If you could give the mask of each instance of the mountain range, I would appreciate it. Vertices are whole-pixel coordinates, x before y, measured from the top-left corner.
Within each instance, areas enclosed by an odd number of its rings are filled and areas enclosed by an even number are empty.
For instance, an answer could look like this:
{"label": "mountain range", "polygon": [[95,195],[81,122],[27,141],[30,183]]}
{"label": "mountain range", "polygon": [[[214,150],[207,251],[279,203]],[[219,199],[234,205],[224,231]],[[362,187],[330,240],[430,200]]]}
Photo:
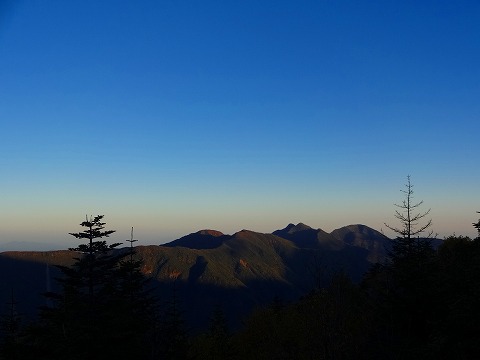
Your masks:
{"label": "mountain range", "polygon": [[[137,246],[135,257],[142,259],[142,272],[151,282],[160,299],[168,302],[174,285],[188,323],[193,328],[200,328],[206,324],[213,308],[219,304],[224,310],[232,327],[238,327],[243,319],[253,308],[272,302],[275,298],[290,301],[297,299],[314,288],[327,283],[333,272],[344,271],[355,283],[359,281],[372,264],[383,261],[391,244],[391,239],[366,225],[350,225],[335,230],[330,233],[300,223],[291,224],[270,234],[243,230],[230,236],[214,230],[202,230],[162,245]],[[68,265],[73,263],[71,250],[56,251],[20,251],[0,253],[0,271],[2,278],[0,285],[0,305],[7,304],[13,296],[21,312],[32,315],[38,306],[45,303],[42,293],[48,290],[55,290],[56,283],[54,279],[60,274],[54,265]]]}

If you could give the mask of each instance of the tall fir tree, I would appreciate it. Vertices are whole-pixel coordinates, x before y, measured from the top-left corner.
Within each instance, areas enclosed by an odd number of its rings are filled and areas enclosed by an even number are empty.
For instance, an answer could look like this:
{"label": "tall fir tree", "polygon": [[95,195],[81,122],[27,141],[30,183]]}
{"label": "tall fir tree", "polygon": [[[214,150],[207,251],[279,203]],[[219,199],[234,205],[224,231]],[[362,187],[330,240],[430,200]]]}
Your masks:
{"label": "tall fir tree", "polygon": [[385,223],[387,227],[395,232],[398,236],[393,240],[391,249],[388,253],[388,262],[382,269],[385,278],[383,294],[386,298],[382,299],[383,317],[389,321],[383,324],[388,329],[383,333],[387,334],[390,349],[395,349],[398,356],[405,358],[422,358],[424,355],[422,347],[430,333],[428,320],[431,309],[430,304],[433,292],[431,287],[432,263],[435,254],[431,244],[431,238],[433,233],[430,229],[433,221],[425,219],[430,214],[430,209],[422,212],[418,209],[423,205],[423,201],[416,202],[413,198],[414,191],[409,175],[404,190],[400,191],[404,193],[404,199],[400,204],[396,204],[395,216],[400,222],[400,226],[392,226]]}
{"label": "tall fir tree", "polygon": [[61,359],[86,359],[101,358],[105,359],[146,358],[148,353],[146,344],[148,331],[151,327],[149,320],[150,312],[154,301],[144,288],[145,282],[140,270],[141,261],[134,259],[132,245],[129,249],[116,249],[121,243],[107,244],[102,238],[110,236],[115,230],[105,230],[103,215],[88,218],[80,224],[86,230],[71,235],[78,239],[86,239],[87,242],[69,250],[78,253],[72,266],[59,266],[63,276],[57,279],[62,290],[58,293],[45,294],[54,306],[43,308],[41,312],[42,322],[37,330],[40,340],[37,344],[38,358]]}
{"label": "tall fir tree", "polygon": [[[422,220],[429,215],[431,209],[420,213],[418,209],[423,203],[423,201],[415,202],[413,199],[413,184],[411,183],[410,176],[407,176],[407,183],[404,190],[400,190],[405,197],[400,204],[393,204],[398,208],[395,211],[395,216],[400,222],[400,226],[392,226],[386,223],[384,224],[398,235],[393,241],[392,248],[389,254],[390,259],[395,263],[406,259],[410,261],[417,258],[425,255],[431,253],[431,243],[430,239],[434,232],[430,230],[432,223],[431,219],[421,223]],[[427,231],[426,236],[419,236]]]}

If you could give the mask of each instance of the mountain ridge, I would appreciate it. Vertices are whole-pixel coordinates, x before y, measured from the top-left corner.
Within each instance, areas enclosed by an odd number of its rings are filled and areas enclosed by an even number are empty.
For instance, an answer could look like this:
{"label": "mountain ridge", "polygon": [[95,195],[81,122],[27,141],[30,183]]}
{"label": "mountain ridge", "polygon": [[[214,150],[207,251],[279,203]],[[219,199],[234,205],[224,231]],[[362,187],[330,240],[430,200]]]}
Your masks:
{"label": "mountain ridge", "polygon": [[[345,226],[328,233],[320,229],[314,229],[302,223],[288,224],[285,228],[268,233],[262,233],[249,230],[242,230],[230,235],[211,229],[200,230],[165,244],[157,245],[140,245],[135,247],[135,257],[143,262],[141,272],[155,284],[154,288],[162,299],[168,298],[174,282],[183,300],[185,309],[189,315],[189,323],[198,328],[206,324],[215,305],[222,304],[233,326],[238,326],[246,314],[256,307],[270,303],[276,298],[292,301],[306,294],[314,288],[327,283],[332,274],[343,270],[354,282],[359,282],[365,272],[375,263],[383,260],[392,240],[375,230],[360,224]],[[27,304],[31,308],[22,312],[31,312],[34,304],[38,307],[44,300],[39,294],[46,291],[49,285],[55,286],[54,278],[59,275],[55,265],[69,266],[77,254],[67,250],[38,252],[0,252],[0,268],[4,281],[0,283],[0,303],[8,302],[12,288],[19,294],[30,299]]]}

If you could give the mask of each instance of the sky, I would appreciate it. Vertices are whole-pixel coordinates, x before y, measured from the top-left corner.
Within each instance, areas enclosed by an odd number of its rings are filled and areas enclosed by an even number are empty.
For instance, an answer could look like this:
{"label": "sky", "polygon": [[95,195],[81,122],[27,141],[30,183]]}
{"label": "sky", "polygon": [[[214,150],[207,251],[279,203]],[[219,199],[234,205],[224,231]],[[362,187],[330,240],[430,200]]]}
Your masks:
{"label": "sky", "polygon": [[85,215],[104,214],[108,229],[117,229],[111,241],[129,239],[132,225],[140,244],[160,244],[202,229],[215,229],[231,235],[242,229],[268,233],[299,221],[328,232],[345,225],[362,223],[394,237],[384,224],[397,225],[394,203],[401,203],[408,174],[412,179],[415,200],[423,201],[420,211],[431,209],[432,228],[440,238],[451,234],[477,236],[472,224],[478,220],[480,172],[478,160],[480,145],[480,1],[383,1],[184,0],[1,0],[0,5],[0,189],[0,245],[23,240],[59,249],[77,245],[68,232],[78,232]]}

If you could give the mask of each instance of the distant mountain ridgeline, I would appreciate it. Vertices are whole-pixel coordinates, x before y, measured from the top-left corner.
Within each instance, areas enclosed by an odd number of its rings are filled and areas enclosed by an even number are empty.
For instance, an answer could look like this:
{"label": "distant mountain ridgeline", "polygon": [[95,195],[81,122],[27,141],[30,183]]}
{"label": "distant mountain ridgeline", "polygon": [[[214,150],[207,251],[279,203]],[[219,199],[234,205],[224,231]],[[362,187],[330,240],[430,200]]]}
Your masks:
{"label": "distant mountain ridgeline", "polygon": [[[293,224],[269,234],[243,230],[232,235],[226,235],[214,230],[203,230],[159,246],[137,246],[135,256],[143,261],[142,273],[152,280],[151,285],[164,301],[169,301],[174,283],[187,320],[193,328],[205,325],[214,307],[221,304],[232,326],[238,326],[244,317],[256,306],[264,305],[276,299],[287,301],[295,300],[328,280],[334,272],[344,271],[354,282],[360,281],[364,273],[374,263],[383,261],[391,244],[391,240],[379,232],[364,225],[349,225],[329,233],[300,223]],[[55,277],[60,275],[54,265],[70,265],[74,254],[70,251],[48,251],[44,252],[5,252],[0,254],[0,271],[2,278],[0,285],[0,305],[10,302],[12,290],[21,312],[32,313],[34,308],[46,302],[40,294],[55,287]]]}

